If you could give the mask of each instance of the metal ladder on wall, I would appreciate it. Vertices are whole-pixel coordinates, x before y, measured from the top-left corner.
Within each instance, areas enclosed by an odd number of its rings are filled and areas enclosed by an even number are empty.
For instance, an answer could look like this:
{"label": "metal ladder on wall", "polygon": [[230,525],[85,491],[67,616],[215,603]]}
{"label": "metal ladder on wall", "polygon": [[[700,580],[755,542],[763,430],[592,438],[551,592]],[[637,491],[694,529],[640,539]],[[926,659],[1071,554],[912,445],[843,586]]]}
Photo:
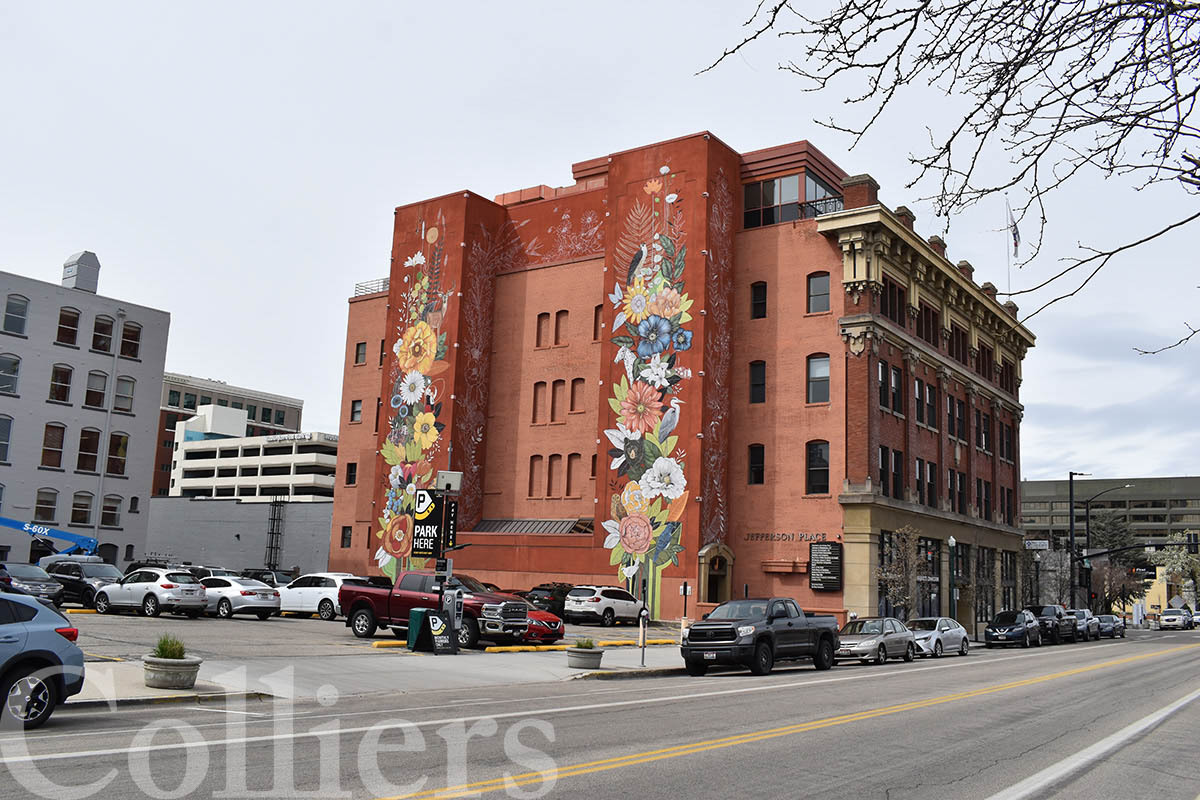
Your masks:
{"label": "metal ladder on wall", "polygon": [[264,567],[273,570],[279,569],[279,562],[283,529],[284,501],[276,497],[269,503],[269,515],[266,548],[264,558]]}

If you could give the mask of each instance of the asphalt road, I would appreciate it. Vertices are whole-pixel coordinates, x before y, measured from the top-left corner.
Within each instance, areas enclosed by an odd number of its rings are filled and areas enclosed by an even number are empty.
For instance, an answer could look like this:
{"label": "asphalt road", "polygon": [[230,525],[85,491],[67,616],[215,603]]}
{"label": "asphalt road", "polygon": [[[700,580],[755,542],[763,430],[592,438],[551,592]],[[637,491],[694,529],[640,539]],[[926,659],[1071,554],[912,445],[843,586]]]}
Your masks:
{"label": "asphalt road", "polygon": [[[875,666],[841,665],[821,674],[807,666],[783,669],[763,679],[742,672],[714,673],[703,679],[672,678],[557,683],[346,698],[328,703],[145,707],[117,712],[61,710],[44,729],[27,736],[0,734],[3,796],[86,797],[198,796],[419,797],[501,796],[595,798],[861,797],[980,798],[1003,797],[1196,799],[1200,786],[1194,734],[1200,724],[1200,632],[1134,632],[1125,640],[1008,651],[973,651],[970,656]],[[94,792],[71,788],[104,781]]]}

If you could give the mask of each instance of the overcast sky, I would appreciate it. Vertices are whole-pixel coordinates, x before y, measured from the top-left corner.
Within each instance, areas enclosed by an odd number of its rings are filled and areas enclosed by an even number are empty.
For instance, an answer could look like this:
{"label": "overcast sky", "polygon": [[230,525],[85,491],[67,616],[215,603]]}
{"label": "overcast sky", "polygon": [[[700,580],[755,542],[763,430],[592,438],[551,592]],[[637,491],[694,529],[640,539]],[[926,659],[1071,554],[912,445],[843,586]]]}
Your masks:
{"label": "overcast sky", "polygon": [[[702,77],[693,75],[740,37],[739,25],[754,9],[751,0],[675,3],[307,3],[281,3],[4,3],[0,8],[0,269],[57,282],[67,255],[88,248],[101,259],[100,293],[170,311],[172,318],[167,369],[303,398],[306,430],[337,431],[347,298],[355,283],[387,274],[393,207],[467,187],[485,196],[537,184],[568,185],[572,162],[707,129],[741,152],[807,138],[850,173],[871,173],[881,185],[881,201],[914,209],[920,234],[941,233],[929,204],[917,200],[932,187],[903,188],[914,175],[904,156],[923,142],[925,119],[948,108],[943,99],[916,95],[851,152],[849,138],[814,126],[814,118],[846,117],[838,96],[799,93],[797,79],[775,69],[794,44],[767,40]],[[1200,320],[1194,229],[1111,265],[1079,296],[1029,321],[1039,341],[1024,364],[1023,470],[1025,478],[1060,478],[1071,468],[1103,477],[1196,475],[1200,447],[1200,341],[1155,357],[1137,356],[1131,348],[1169,344]],[[1044,257],[1010,276],[1014,290],[1048,276],[1079,241],[1104,247],[1148,231],[1187,200],[1175,189],[1136,192],[1128,185],[1091,177],[1054,198]],[[948,256],[973,262],[976,280],[1007,288],[1002,200],[952,222]],[[1025,312],[1039,305],[1027,295],[1016,299]]]}

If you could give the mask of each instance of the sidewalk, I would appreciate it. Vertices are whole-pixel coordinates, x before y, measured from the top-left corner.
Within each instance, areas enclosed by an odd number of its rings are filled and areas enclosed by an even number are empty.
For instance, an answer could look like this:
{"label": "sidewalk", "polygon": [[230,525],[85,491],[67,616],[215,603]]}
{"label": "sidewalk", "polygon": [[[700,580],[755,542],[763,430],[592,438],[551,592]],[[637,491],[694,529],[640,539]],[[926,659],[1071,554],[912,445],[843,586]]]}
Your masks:
{"label": "sidewalk", "polygon": [[137,705],[179,702],[198,702],[227,699],[233,696],[262,696],[257,692],[247,692],[240,688],[198,679],[192,690],[174,690],[150,688],[145,685],[143,666],[140,662],[125,661],[121,662],[88,662],[85,666],[85,681],[82,691],[66,701],[67,707],[95,707],[113,704],[124,705]]}

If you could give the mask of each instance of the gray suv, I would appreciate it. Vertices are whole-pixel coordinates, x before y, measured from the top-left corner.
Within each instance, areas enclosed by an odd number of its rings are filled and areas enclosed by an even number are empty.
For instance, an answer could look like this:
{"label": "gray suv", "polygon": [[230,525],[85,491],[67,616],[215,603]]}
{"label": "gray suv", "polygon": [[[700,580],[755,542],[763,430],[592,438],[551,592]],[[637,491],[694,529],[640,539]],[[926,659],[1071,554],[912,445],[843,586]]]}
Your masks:
{"label": "gray suv", "polygon": [[47,721],[58,704],[82,689],[84,678],[84,655],[75,642],[79,631],[57,610],[29,596],[0,594],[0,704],[0,729],[33,729]]}

